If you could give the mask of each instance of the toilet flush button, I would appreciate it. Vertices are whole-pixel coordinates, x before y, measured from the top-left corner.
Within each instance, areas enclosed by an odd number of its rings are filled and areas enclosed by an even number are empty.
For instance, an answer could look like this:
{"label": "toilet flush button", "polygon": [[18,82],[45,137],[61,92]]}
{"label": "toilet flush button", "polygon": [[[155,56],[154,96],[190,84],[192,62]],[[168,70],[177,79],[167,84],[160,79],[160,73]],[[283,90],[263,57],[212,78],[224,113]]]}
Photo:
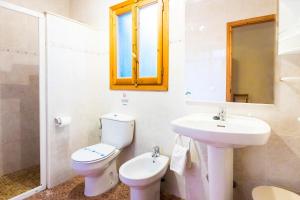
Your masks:
{"label": "toilet flush button", "polygon": [[129,100],[126,93],[123,93],[121,99],[121,103],[123,106],[127,106],[129,101]]}

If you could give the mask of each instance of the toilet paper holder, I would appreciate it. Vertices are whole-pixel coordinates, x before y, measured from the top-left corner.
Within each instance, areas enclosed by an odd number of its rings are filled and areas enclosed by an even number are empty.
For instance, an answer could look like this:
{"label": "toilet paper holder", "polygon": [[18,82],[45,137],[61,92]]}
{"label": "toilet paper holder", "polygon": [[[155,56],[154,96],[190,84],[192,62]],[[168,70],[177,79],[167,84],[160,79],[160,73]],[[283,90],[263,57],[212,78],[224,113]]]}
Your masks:
{"label": "toilet paper holder", "polygon": [[55,126],[58,127],[63,127],[69,125],[71,122],[71,117],[63,116],[58,116],[54,118]]}

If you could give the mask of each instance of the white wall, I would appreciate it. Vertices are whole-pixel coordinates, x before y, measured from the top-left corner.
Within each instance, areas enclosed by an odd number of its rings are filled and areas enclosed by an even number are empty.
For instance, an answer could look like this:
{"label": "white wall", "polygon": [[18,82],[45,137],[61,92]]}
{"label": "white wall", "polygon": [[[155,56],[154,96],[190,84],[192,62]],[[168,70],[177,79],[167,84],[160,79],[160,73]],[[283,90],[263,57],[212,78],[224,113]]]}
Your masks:
{"label": "white wall", "polygon": [[70,0],[70,17],[76,19],[98,28],[103,26],[101,19],[103,19],[105,14],[104,6],[105,2],[104,0],[87,0],[89,1],[83,0]]}
{"label": "white wall", "polygon": [[[212,104],[184,105],[184,74],[185,66],[184,59],[185,45],[184,41],[185,13],[185,0],[170,0],[170,83],[168,92],[124,92],[128,95],[129,103],[127,107],[121,104],[122,91],[109,91],[109,84],[108,5],[116,3],[116,0],[71,0],[70,11],[72,17],[104,30],[97,36],[101,41],[94,44],[101,48],[100,57],[86,60],[88,62],[95,59],[98,64],[84,64],[80,66],[94,66],[90,67],[78,67],[77,70],[71,69],[73,63],[70,58],[75,56],[61,47],[51,47],[55,59],[60,58],[65,62],[60,65],[55,65],[50,73],[51,79],[57,87],[49,91],[50,97],[54,102],[58,100],[57,106],[53,103],[51,104],[53,112],[50,116],[49,121],[52,150],[50,157],[49,174],[51,174],[50,186],[63,181],[73,175],[70,165],[70,155],[76,148],[97,142],[97,133],[98,117],[105,112],[117,111],[133,115],[137,118],[136,134],[134,143],[122,153],[120,158],[121,162],[143,152],[151,150],[152,146],[156,144],[161,146],[163,154],[170,155],[172,150],[174,134],[170,129],[169,121],[188,113],[201,112],[217,112],[217,107],[221,104]],[[251,190],[255,185],[269,184],[281,186],[300,193],[300,166],[300,124],[296,119],[300,114],[298,107],[300,103],[300,94],[299,83],[285,83],[279,82],[279,76],[294,75],[300,75],[300,60],[298,55],[278,56],[277,61],[275,89],[275,105],[250,105],[228,104],[228,112],[243,115],[251,114],[267,121],[272,127],[272,137],[267,145],[260,147],[252,147],[241,149],[235,151],[235,179],[238,183],[238,187],[235,192],[235,199],[251,200]],[[187,174],[186,178],[175,176],[171,173],[168,174],[164,189],[174,194],[192,200],[203,199],[205,184],[201,184],[201,178],[200,170],[205,171],[205,165],[197,164],[195,168],[191,169]],[[54,128],[53,123],[53,117],[57,114],[66,114],[73,115],[73,125],[61,131]],[[68,33],[62,30],[60,37],[55,35],[55,39],[67,41],[76,32]],[[43,6],[54,2],[59,7],[61,0],[49,1],[46,2],[36,1]],[[20,1],[21,5],[31,1],[26,0]],[[35,9],[33,4],[28,4],[28,8]],[[66,84],[64,91],[60,89],[62,84]],[[87,73],[81,73],[87,69]],[[77,40],[73,40],[75,45]],[[55,55],[59,52],[63,53]]]}
{"label": "white wall", "polygon": [[[50,186],[59,183],[72,176],[70,164],[70,155],[75,149],[97,141],[97,117],[106,112],[116,111],[134,115],[137,119],[135,142],[123,152],[120,158],[124,161],[142,152],[149,151],[154,144],[160,145],[163,154],[170,155],[172,150],[174,134],[170,129],[169,122],[174,119],[187,113],[200,112],[216,112],[218,104],[202,104],[186,106],[184,102],[184,52],[184,30],[185,4],[183,0],[170,0],[170,35],[171,39],[170,50],[170,83],[168,92],[126,92],[129,99],[128,107],[121,104],[122,91],[109,91],[108,18],[108,4],[116,3],[116,1],[100,0],[71,0],[71,16],[77,19],[101,28],[104,32],[98,36],[101,42],[97,43],[101,48],[101,54],[98,60],[99,64],[87,64],[81,66],[95,66],[91,67],[79,67],[74,71],[71,67],[70,55],[64,49],[51,47],[54,54],[60,52],[64,54],[55,55],[55,59],[70,59],[61,65],[55,65],[49,73],[53,81],[60,86],[52,89],[51,97],[59,100],[58,105],[52,104],[53,111],[48,122],[51,127],[50,136],[54,139],[51,140],[52,150],[50,157],[49,173],[53,179],[49,181]],[[251,190],[255,185],[267,184],[278,185],[299,192],[300,169],[300,151],[299,147],[300,139],[300,124],[296,121],[296,117],[300,116],[300,111],[297,107],[300,103],[300,92],[298,83],[279,83],[279,76],[286,75],[300,75],[300,61],[298,55],[290,55],[277,58],[275,98],[276,106],[228,104],[228,112],[246,115],[250,113],[269,122],[272,127],[272,137],[267,145],[260,147],[252,147],[241,149],[235,151],[235,179],[238,183],[238,188],[235,193],[235,199],[251,200]],[[174,194],[194,200],[203,199],[204,194],[201,179],[200,169],[206,169],[198,165],[187,173],[188,184],[185,184],[185,179],[169,173],[164,189]],[[62,131],[54,129],[53,122],[53,117],[58,114],[71,114],[76,126],[67,128]],[[56,39],[67,39],[75,33],[69,33],[63,32]],[[60,90],[61,84],[67,83],[65,91]],[[79,73],[88,69],[87,74],[79,75]],[[89,76],[90,81],[77,81],[84,80]],[[23,0],[21,5],[30,1]],[[83,119],[85,125],[80,125]],[[51,1],[40,5],[47,5]],[[56,0],[56,5],[61,5]],[[67,78],[71,82],[66,82]]]}
{"label": "white wall", "polygon": [[[103,54],[101,57],[101,79],[101,90],[103,94],[99,103],[101,104],[101,113],[112,112],[119,112],[133,115],[136,119],[136,132],[134,142],[129,148],[125,149],[120,158],[121,163],[136,155],[152,150],[152,146],[159,145],[163,154],[170,155],[172,150],[175,135],[170,128],[170,121],[184,114],[184,97],[183,93],[184,89],[183,71],[184,59],[184,28],[178,30],[178,27],[184,27],[185,6],[184,1],[170,1],[170,63],[169,92],[145,92],[111,91],[109,88],[109,34],[108,30],[109,24],[108,7],[119,1],[100,1],[102,4],[99,10],[104,13],[103,17],[99,18],[100,28],[105,31],[100,36],[105,45],[100,47]],[[186,197],[186,190],[190,190],[190,188],[185,188],[184,179],[169,172],[167,180],[164,186],[167,191],[182,197]],[[188,175],[188,179],[197,183],[201,182],[201,178],[200,174],[197,170],[193,170],[193,172]],[[81,19],[76,10],[71,10],[71,16],[81,21],[95,25],[94,22],[86,21],[86,18]],[[203,196],[203,192],[198,193],[188,192],[191,196],[190,199],[198,199]],[[126,93],[129,102],[127,106],[122,105],[121,100],[123,93]],[[201,191],[201,183],[196,191]],[[88,5],[77,5],[76,7],[83,7]],[[77,4],[77,1],[72,1],[71,4]],[[96,1],[88,1],[92,4]]]}
{"label": "white wall", "polygon": [[[47,106],[48,156],[48,187],[52,187],[69,179],[74,176],[71,166],[71,154],[78,149],[92,144],[99,143],[99,127],[100,107],[101,85],[100,78],[101,70],[100,65],[99,36],[99,32],[88,28],[85,26],[69,20],[51,15],[47,15],[46,23],[47,27],[47,85],[48,99]],[[73,119],[70,125],[62,128],[55,127],[54,120],[55,116],[69,116]]]}
{"label": "white wall", "polygon": [[299,1],[289,0],[280,0],[279,2],[280,18],[279,41],[279,53],[283,54],[286,53],[300,52],[300,31],[299,27],[300,15],[299,16],[300,3]]}
{"label": "white wall", "polygon": [[[52,187],[71,178],[74,174],[71,168],[70,156],[75,150],[88,145],[94,144],[99,142],[99,124],[98,120],[100,116],[99,106],[99,101],[101,87],[100,82],[99,46],[99,33],[82,24],[69,21],[65,18],[56,17],[52,16],[47,28],[48,34],[47,42],[49,48],[47,49],[48,57],[48,107],[48,154],[47,183],[48,187]],[[34,10],[41,12],[47,11],[68,17],[70,14],[70,0],[5,0],[5,1]],[[58,115],[70,115],[72,118],[72,124],[68,127],[61,129],[56,129],[54,125],[54,117]],[[30,163],[28,156],[34,155],[38,160],[38,151],[29,152],[32,148],[24,151],[17,161]],[[10,165],[19,166],[12,162],[8,162],[5,167],[12,170]],[[4,22],[12,25],[17,23],[3,18]],[[33,147],[32,140],[32,139],[24,145]],[[13,31],[11,35],[24,36],[17,33],[21,31]],[[17,144],[17,148],[13,148],[16,151],[25,147]],[[8,37],[7,32],[3,32],[0,37]],[[25,40],[30,46],[35,43]],[[34,143],[38,145],[38,140],[34,138]],[[20,58],[8,61],[20,61]],[[10,108],[11,106],[5,102],[6,107]],[[23,45],[20,41],[17,45]],[[0,154],[0,160],[4,157]],[[5,165],[1,161],[0,165]],[[25,61],[30,62],[29,58]],[[2,149],[7,146],[3,145]],[[89,18],[94,20],[94,17]],[[29,49],[30,53],[33,50]]]}
{"label": "white wall", "polygon": [[[169,81],[169,92],[139,92],[113,91],[109,90],[109,63],[108,42],[105,47],[105,54],[101,63],[102,70],[101,79],[103,85],[102,89],[105,94],[101,100],[105,106],[100,110],[103,112],[108,112],[112,111],[130,114],[136,117],[136,124],[135,141],[128,150],[123,153],[120,159],[123,162],[137,155],[152,150],[153,145],[159,145],[161,149],[161,154],[170,155],[172,150],[175,135],[170,128],[170,121],[184,114],[184,80],[182,74],[184,73],[183,69],[184,63],[184,28],[180,29],[178,27],[184,27],[185,6],[184,1],[170,0],[170,46]],[[190,188],[185,188],[184,179],[169,172],[168,177],[164,186],[166,191],[183,197],[187,197],[186,192]],[[101,21],[104,26],[105,35],[101,36],[107,41],[109,41],[109,33],[108,31],[109,23],[108,7],[118,2],[116,1],[106,1],[104,8],[105,12],[105,16]],[[124,92],[128,95],[129,103],[126,107],[121,104],[121,97]],[[196,182],[201,182],[201,177],[196,172]],[[201,191],[201,184],[198,189],[198,191]],[[198,199],[194,197],[189,199]]]}
{"label": "white wall", "polygon": [[9,3],[12,3],[17,5],[22,6],[29,9],[41,12],[45,12],[46,11],[56,13],[60,15],[66,16],[66,17],[70,15],[70,0],[0,0],[1,1],[5,1]]}
{"label": "white wall", "polygon": [[[113,91],[109,90],[109,66],[108,41],[109,37],[108,28],[108,5],[116,3],[117,1],[86,0],[80,6],[76,0],[72,0],[70,4],[76,4],[77,9],[90,7],[94,4],[98,6],[100,12],[105,12],[104,16],[97,20],[104,32],[100,37],[105,45],[101,47],[101,80],[101,98],[98,102],[101,106],[101,113],[114,111],[126,113],[135,116],[137,120],[135,142],[121,154],[121,160],[123,161],[143,152],[150,151],[153,145],[160,145],[163,154],[170,155],[172,150],[174,135],[170,129],[170,121],[187,113],[202,112],[217,112],[219,104],[210,104],[200,103],[196,105],[184,105],[184,71],[185,67],[184,58],[185,47],[184,42],[185,4],[184,0],[170,0],[170,55],[169,92],[139,92]],[[235,179],[238,183],[238,187],[235,191],[235,199],[251,200],[251,190],[255,185],[269,184],[281,186],[299,192],[300,188],[299,182],[300,178],[300,151],[299,147],[300,139],[300,124],[296,119],[300,114],[300,110],[296,109],[300,102],[300,95],[299,84],[283,83],[279,82],[279,76],[300,74],[300,59],[296,56],[277,57],[275,96],[276,105],[262,105],[226,104],[228,108],[228,113],[256,116],[269,122],[272,128],[272,135],[268,144],[261,147],[249,147],[235,151]],[[201,183],[201,177],[200,170],[205,168],[198,165],[187,173],[186,180],[169,172],[164,189],[174,194],[191,200],[204,199],[203,188],[207,185]],[[95,22],[80,18],[76,13],[82,13],[82,11],[72,10],[71,15],[77,19],[95,26]],[[127,93],[129,103],[126,107],[121,104],[122,93]],[[89,13],[90,9],[85,11]]]}
{"label": "white wall", "polygon": [[70,12],[70,0],[2,0],[0,1],[5,1],[11,3],[33,10],[41,12],[47,11],[52,12],[65,16],[69,16]]}

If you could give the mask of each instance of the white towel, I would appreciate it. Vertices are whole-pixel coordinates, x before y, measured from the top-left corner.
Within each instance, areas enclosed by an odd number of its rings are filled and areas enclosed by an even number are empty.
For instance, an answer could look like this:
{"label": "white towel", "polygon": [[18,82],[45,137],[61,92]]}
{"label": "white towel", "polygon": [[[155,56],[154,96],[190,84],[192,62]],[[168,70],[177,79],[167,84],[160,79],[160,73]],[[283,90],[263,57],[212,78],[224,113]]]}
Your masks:
{"label": "white towel", "polygon": [[[179,175],[183,175],[186,167],[188,152],[189,152],[189,148],[185,147],[180,144],[177,143],[177,139],[179,138],[176,138],[176,143],[173,150],[172,155],[170,166],[170,169],[175,172],[179,174]],[[181,139],[180,137],[179,139]]]}

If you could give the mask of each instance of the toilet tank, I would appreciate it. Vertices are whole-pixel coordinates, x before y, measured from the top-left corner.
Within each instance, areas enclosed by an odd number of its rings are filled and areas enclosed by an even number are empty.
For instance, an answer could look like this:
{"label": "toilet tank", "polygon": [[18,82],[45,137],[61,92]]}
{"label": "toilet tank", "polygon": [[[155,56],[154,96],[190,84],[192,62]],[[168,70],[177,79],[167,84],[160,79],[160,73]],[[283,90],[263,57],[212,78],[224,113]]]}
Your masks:
{"label": "toilet tank", "polygon": [[133,139],[134,129],[134,122],[135,122],[133,117],[126,115],[113,113],[109,113],[102,116],[101,119],[102,128],[101,143],[103,143],[115,146],[116,148],[121,149],[127,146],[131,143]]}

